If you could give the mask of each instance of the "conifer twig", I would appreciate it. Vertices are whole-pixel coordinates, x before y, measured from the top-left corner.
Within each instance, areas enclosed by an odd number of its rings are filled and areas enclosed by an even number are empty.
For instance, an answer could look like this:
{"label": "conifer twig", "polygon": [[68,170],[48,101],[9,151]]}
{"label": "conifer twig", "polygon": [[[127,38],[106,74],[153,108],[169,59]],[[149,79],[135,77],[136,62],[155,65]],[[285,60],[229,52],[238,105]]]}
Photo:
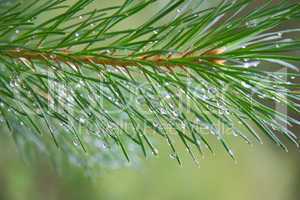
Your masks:
{"label": "conifer twig", "polygon": [[157,7],[160,1],[156,0],[139,1],[133,0],[125,0],[122,5],[103,8],[91,9],[94,0],[79,0],[70,5],[67,0],[37,1],[0,8],[0,111],[0,115],[20,148],[28,147],[48,156],[55,154],[56,150],[55,144],[72,163],[85,167],[110,165],[112,163],[133,160],[135,155],[141,153],[145,156],[158,155],[153,134],[164,138],[170,147],[170,157],[181,164],[181,160],[174,139],[179,139],[195,163],[199,163],[195,151],[204,154],[207,149],[212,152],[211,140],[217,139],[231,158],[236,159],[226,133],[239,137],[247,143],[262,142],[262,135],[266,136],[286,152],[288,148],[282,136],[299,147],[298,137],[288,128],[295,124],[300,125],[299,119],[280,112],[269,103],[287,107],[288,111],[299,113],[299,56],[294,53],[300,49],[300,41],[290,33],[300,33],[300,28],[274,30],[280,25],[290,20],[300,18],[300,5],[282,1],[273,6],[268,0],[260,7],[250,11],[252,0],[224,1],[211,8],[192,7],[192,3],[185,0],[171,0],[141,23],[133,27],[124,26],[124,22],[138,16],[152,6]]}

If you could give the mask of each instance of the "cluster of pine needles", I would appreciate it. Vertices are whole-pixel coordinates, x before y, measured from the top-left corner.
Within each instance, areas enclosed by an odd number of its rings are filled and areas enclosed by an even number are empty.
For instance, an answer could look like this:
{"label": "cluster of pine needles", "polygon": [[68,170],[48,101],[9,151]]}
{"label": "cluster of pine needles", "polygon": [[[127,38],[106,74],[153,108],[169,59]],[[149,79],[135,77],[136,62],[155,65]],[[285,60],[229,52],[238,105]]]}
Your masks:
{"label": "cluster of pine needles", "polygon": [[[231,157],[236,159],[226,137],[228,133],[239,137],[251,145],[255,142],[262,143],[262,134],[287,151],[284,137],[299,147],[299,141],[290,128],[300,121],[282,112],[277,107],[286,107],[289,112],[299,114],[299,75],[297,63],[300,59],[295,52],[300,50],[300,44],[294,36],[300,29],[281,29],[279,26],[289,21],[300,21],[300,4],[292,4],[282,1],[275,5],[272,1],[267,1],[261,6],[254,9],[251,0],[224,0],[214,7],[203,8],[203,1],[179,0],[171,0],[166,3],[159,0],[126,0],[120,5],[102,8],[93,0],[80,0],[70,5],[68,0],[35,0],[11,5],[1,5],[0,14],[0,118],[3,128],[7,129],[25,154],[31,155],[33,151],[38,151],[51,157],[57,157],[57,152],[61,151],[69,160],[81,166],[116,164],[133,158],[139,151],[146,156],[157,155],[158,151],[155,142],[156,135],[164,139],[170,148],[170,156],[181,164],[181,160],[174,141],[174,136],[179,139],[195,162],[198,163],[197,152],[201,154],[215,149],[210,145],[212,140],[218,140]],[[144,16],[146,11],[148,15],[142,23],[128,26],[130,19]]]}

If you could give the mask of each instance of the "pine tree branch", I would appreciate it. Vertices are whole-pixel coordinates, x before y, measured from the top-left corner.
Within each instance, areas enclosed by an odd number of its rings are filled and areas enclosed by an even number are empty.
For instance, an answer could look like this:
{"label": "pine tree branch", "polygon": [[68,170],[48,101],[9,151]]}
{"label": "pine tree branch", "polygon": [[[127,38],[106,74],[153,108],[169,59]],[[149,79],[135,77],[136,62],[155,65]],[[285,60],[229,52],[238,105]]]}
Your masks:
{"label": "pine tree branch", "polygon": [[[157,7],[162,2],[153,0],[143,1],[125,0],[123,5],[91,10],[87,7],[95,1],[91,0],[80,0],[69,6],[65,0],[47,1],[43,2],[37,0],[25,6],[17,5],[0,10],[1,17],[0,24],[0,112],[2,117],[17,143],[27,142],[34,145],[36,149],[49,155],[53,152],[51,141],[55,143],[72,162],[87,167],[93,162],[101,165],[122,160],[123,156],[128,161],[140,151],[145,156],[158,153],[153,141],[152,133],[159,135],[170,145],[170,156],[182,164],[173,137],[178,137],[194,161],[198,163],[194,149],[202,155],[207,147],[212,153],[211,139],[217,139],[231,157],[236,159],[226,138],[226,130],[250,144],[254,141],[261,143],[263,139],[258,129],[283,149],[287,151],[282,135],[298,147],[299,143],[297,136],[288,129],[294,124],[300,124],[299,120],[278,111],[270,103],[283,105],[298,115],[300,107],[298,102],[300,98],[299,69],[297,65],[300,59],[294,52],[300,49],[299,41],[289,38],[291,33],[299,33],[299,28],[275,31],[276,27],[292,19],[298,20],[300,16],[300,4],[289,4],[283,1],[275,6],[268,1],[261,7],[250,12],[246,9],[251,7],[251,1],[223,1],[215,7],[206,9],[187,6],[185,0],[171,1],[138,26],[129,28],[121,26],[123,22],[144,12],[151,6]],[[41,14],[46,14],[54,12],[58,13],[46,19],[39,19]],[[292,71],[281,72],[282,66]],[[266,69],[262,67],[270,65],[271,69]],[[139,149],[131,148],[134,143]]]}
{"label": "pine tree branch", "polygon": [[[99,65],[108,65],[114,67],[121,67],[125,68],[130,67],[142,67],[142,64],[146,62],[150,62],[154,65],[161,67],[186,67],[188,66],[180,65],[176,64],[176,59],[184,58],[194,62],[196,64],[202,63],[198,60],[202,57],[200,56],[213,55],[219,55],[225,52],[223,49],[218,49],[209,51],[204,53],[203,55],[195,56],[196,53],[186,52],[181,53],[171,54],[167,56],[162,55],[148,56],[136,57],[138,58],[127,60],[118,58],[116,59],[112,57],[113,55],[108,56],[104,59],[102,55],[92,56],[79,56],[73,55],[71,51],[64,50],[60,53],[53,54],[46,52],[39,52],[20,49],[18,48],[13,50],[2,50],[1,54],[9,57],[15,59],[24,59],[30,62],[37,61],[42,61],[46,60],[55,62],[66,63],[74,61],[82,63],[87,64],[91,63]],[[219,60],[215,59],[211,62],[218,64],[224,64],[225,60]]]}

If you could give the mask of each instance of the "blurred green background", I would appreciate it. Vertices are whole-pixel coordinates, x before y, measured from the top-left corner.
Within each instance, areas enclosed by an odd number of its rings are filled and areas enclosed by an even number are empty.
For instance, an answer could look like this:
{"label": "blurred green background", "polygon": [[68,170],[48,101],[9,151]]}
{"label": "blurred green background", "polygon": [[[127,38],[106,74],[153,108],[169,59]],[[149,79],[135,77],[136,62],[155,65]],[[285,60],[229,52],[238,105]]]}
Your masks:
{"label": "blurred green background", "polygon": [[[76,200],[83,199],[92,199],[119,200],[123,199],[138,200],[153,200],[162,199],[166,200],[195,199],[250,200],[300,200],[300,194],[299,189],[300,185],[300,160],[299,151],[292,146],[289,153],[284,152],[264,138],[266,143],[252,146],[246,145],[239,139],[233,136],[228,139],[236,153],[237,162],[232,161],[221,147],[216,144],[212,144],[216,149],[216,156],[206,153],[204,158],[200,158],[200,168],[193,163],[183,147],[179,151],[183,159],[183,166],[179,166],[176,162],[169,157],[167,144],[157,141],[160,153],[157,158],[142,159],[139,164],[116,169],[103,169],[97,174],[89,176],[81,170],[73,166],[67,166],[60,171],[45,158],[39,158],[33,162],[28,162],[22,158],[16,147],[12,138],[7,134],[0,134],[0,200],[45,200],[68,199]],[[102,7],[119,3],[119,0],[108,1],[104,0],[98,0],[96,6]],[[144,20],[142,17],[128,22],[123,26],[131,26]],[[202,6],[215,5],[215,1],[210,1]],[[0,132],[4,132],[4,128],[0,126]],[[149,13],[158,9],[154,7]],[[299,129],[295,129],[296,134]],[[160,2],[169,2],[164,0]],[[147,13],[142,15],[146,17]]]}
{"label": "blurred green background", "polygon": [[[98,175],[88,176],[79,169],[71,167],[58,172],[47,160],[40,159],[33,163],[24,162],[16,150],[13,140],[7,136],[1,136],[0,167],[0,199],[23,200],[36,200],[41,199],[45,200],[68,199],[78,200],[85,199],[95,199],[118,200],[124,199],[137,200],[142,199],[147,200],[168,199],[172,200],[189,199],[214,199],[231,200],[235,199],[252,200],[263,200],[267,199],[278,200],[298,200],[300,194],[298,189],[300,176],[299,165],[300,161],[299,152],[292,148],[289,153],[283,152],[273,144],[255,145],[251,147],[243,143],[235,137],[228,138],[237,154],[237,163],[233,162],[218,145],[214,144],[217,149],[215,156],[207,154],[200,161],[200,167],[195,166],[188,155],[181,153],[183,160],[183,166],[179,166],[175,161],[169,158],[166,145],[159,145],[160,155],[156,158],[143,159],[139,165],[110,170],[101,170]],[[179,152],[185,152],[183,147]]]}

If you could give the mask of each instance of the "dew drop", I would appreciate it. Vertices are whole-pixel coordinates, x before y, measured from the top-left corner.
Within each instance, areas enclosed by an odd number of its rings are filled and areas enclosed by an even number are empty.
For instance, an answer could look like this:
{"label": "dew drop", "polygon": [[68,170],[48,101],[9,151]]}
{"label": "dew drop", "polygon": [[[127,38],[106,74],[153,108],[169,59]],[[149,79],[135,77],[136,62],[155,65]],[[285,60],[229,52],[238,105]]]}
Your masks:
{"label": "dew drop", "polygon": [[160,108],[160,112],[162,115],[166,115],[168,113],[164,110],[166,109]]}
{"label": "dew drop", "polygon": [[242,80],[241,85],[246,88],[251,88],[251,85],[248,84],[243,81]]}
{"label": "dew drop", "polygon": [[80,15],[79,18],[80,19],[84,18]]}
{"label": "dew drop", "polygon": [[201,124],[202,122],[202,120],[198,118],[197,117],[196,122],[197,124]]}
{"label": "dew drop", "polygon": [[84,83],[81,79],[79,82],[79,84],[78,82],[75,86],[75,88],[79,89],[80,88],[84,85]]}
{"label": "dew drop", "polygon": [[157,128],[158,126],[159,128],[159,123],[155,122],[153,122],[153,126]]}
{"label": "dew drop", "polygon": [[15,32],[17,34],[21,33],[20,32],[20,30],[16,29]]}
{"label": "dew drop", "polygon": [[80,117],[79,120],[80,123],[83,124],[84,124],[86,120],[84,119],[86,118]]}
{"label": "dew drop", "polygon": [[181,124],[181,128],[184,129],[186,129],[186,124],[182,122]]}
{"label": "dew drop", "polygon": [[104,143],[101,145],[101,149],[105,150],[108,149],[108,145]]}
{"label": "dew drop", "polygon": [[202,99],[204,100],[208,100],[210,98],[206,95],[205,96],[204,94]]}
{"label": "dew drop", "polygon": [[159,152],[158,151],[155,147],[152,152],[153,155],[158,155]]}
{"label": "dew drop", "polygon": [[252,28],[257,26],[257,23],[254,21],[248,21],[250,22],[246,22],[246,24],[245,24],[248,28]]}
{"label": "dew drop", "polygon": [[20,86],[18,82],[16,81],[18,80],[12,80],[10,81],[10,85],[13,89],[15,87],[19,87]]}
{"label": "dew drop", "polygon": [[77,37],[81,36],[80,35],[80,34],[76,32],[75,35]]}
{"label": "dew drop", "polygon": [[75,88],[79,89],[80,87],[81,89],[81,83],[80,85],[79,83],[75,85]]}
{"label": "dew drop", "polygon": [[169,157],[174,160],[175,158],[176,160],[176,156],[177,157],[175,153],[171,153],[170,155],[169,153]]}
{"label": "dew drop", "polygon": [[282,37],[282,33],[280,31],[278,34],[277,32],[277,36]]}
{"label": "dew drop", "polygon": [[234,152],[230,149],[229,148],[228,152],[230,155],[230,156],[234,157]]}
{"label": "dew drop", "polygon": [[154,30],[153,32],[154,34],[158,34],[158,31]]}
{"label": "dew drop", "polygon": [[94,143],[97,148],[104,150],[108,149],[108,145],[105,143],[99,140],[96,140]]}
{"label": "dew drop", "polygon": [[168,93],[167,92],[164,96],[165,99],[170,99],[171,97],[172,96]]}
{"label": "dew drop", "polygon": [[174,117],[178,117],[179,116],[177,112],[175,111],[173,111],[172,114]]}
{"label": "dew drop", "polygon": [[295,76],[291,76],[292,81],[294,78],[295,80]]}
{"label": "dew drop", "polygon": [[252,62],[247,62],[243,63],[243,67],[246,68],[252,67],[256,67],[261,63],[258,61],[250,61]]}
{"label": "dew drop", "polygon": [[[233,136],[237,137],[239,135],[235,132],[237,131],[232,131]],[[240,120],[239,123],[241,123]]]}
{"label": "dew drop", "polygon": [[51,54],[50,57],[52,60],[55,59],[56,59],[56,55],[55,54]]}
{"label": "dew drop", "polygon": [[218,92],[216,88],[208,88],[208,93],[211,94],[216,94]]}
{"label": "dew drop", "polygon": [[77,140],[73,140],[73,144],[76,146],[79,146],[79,141]]}

